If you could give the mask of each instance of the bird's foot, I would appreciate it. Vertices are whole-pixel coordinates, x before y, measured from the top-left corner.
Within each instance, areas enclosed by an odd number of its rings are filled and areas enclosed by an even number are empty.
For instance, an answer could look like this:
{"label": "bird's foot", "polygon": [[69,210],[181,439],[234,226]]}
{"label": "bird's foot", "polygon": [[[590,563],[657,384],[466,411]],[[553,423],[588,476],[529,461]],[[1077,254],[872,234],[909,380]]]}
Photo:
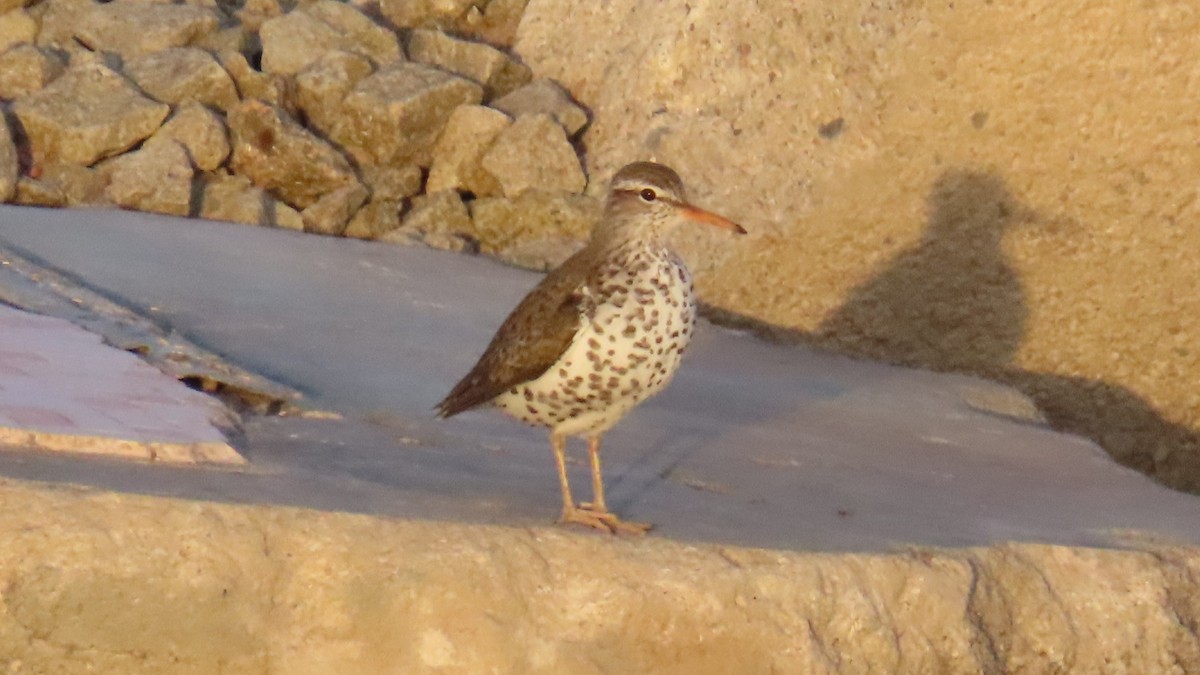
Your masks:
{"label": "bird's foot", "polygon": [[583,525],[612,534],[621,534],[639,536],[645,535],[653,526],[651,524],[622,520],[615,514],[607,510],[595,509],[591,503],[582,503],[578,507],[563,511],[559,523],[574,523]]}

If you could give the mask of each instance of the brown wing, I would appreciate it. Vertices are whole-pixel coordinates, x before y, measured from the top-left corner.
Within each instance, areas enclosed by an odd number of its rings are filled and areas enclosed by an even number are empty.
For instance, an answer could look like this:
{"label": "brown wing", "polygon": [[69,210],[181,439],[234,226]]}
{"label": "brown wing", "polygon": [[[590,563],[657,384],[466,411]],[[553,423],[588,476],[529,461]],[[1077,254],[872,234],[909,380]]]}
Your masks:
{"label": "brown wing", "polygon": [[488,402],[510,388],[537,378],[552,366],[566,349],[576,334],[587,297],[583,290],[589,283],[589,267],[585,248],[552,272],[522,300],[500,327],[476,365],[436,407],[440,417],[449,417]]}

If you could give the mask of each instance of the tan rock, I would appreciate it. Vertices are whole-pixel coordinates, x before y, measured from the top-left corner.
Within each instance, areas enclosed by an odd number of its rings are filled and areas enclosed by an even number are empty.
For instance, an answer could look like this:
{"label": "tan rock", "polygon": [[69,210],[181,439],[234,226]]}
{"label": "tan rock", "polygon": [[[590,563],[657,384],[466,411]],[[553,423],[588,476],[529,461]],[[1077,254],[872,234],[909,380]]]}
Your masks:
{"label": "tan rock", "polygon": [[202,175],[200,202],[198,214],[200,218],[245,224],[267,226],[272,224],[269,203],[272,199],[264,190],[256,186],[243,176],[210,173]]}
{"label": "tan rock", "polygon": [[415,61],[439,67],[466,77],[482,85],[484,89],[484,99],[489,100],[498,96],[502,96],[528,82],[531,77],[531,70],[503,52],[486,44],[455,38],[433,29],[419,29],[412,32],[408,44],[408,56]]}
{"label": "tan rock", "polygon": [[32,4],[33,0],[0,0],[0,14],[10,12],[10,11],[17,10],[30,4]]}
{"label": "tan rock", "polygon": [[125,208],[174,215],[185,216],[189,214],[192,191],[193,168],[185,148],[177,142],[163,142],[145,146],[141,150],[113,159],[105,169],[109,176],[109,184],[104,193],[116,204]]}
{"label": "tan rock", "polygon": [[0,202],[5,202],[11,199],[16,193],[16,187],[19,174],[19,164],[16,146],[8,123],[4,115],[0,114]]}
{"label": "tan rock", "polygon": [[447,27],[455,24],[460,18],[464,17],[477,0],[380,0],[380,10],[385,18],[398,28],[409,28],[429,26],[440,26]]}
{"label": "tan rock", "polygon": [[220,28],[201,37],[194,41],[191,46],[207,51],[212,54],[216,55],[227,52],[253,53],[260,48],[257,34],[241,24],[237,24]]}
{"label": "tan rock", "polygon": [[59,185],[27,176],[20,176],[17,181],[15,193],[11,199],[12,203],[20,205],[48,207],[59,207],[67,205],[67,199]]}
{"label": "tan rock", "polygon": [[179,107],[169,120],[146,141],[146,145],[164,142],[176,142],[185,148],[193,164],[202,171],[211,171],[223,164],[230,154],[230,146],[225,125],[221,117],[200,103],[192,102]]}
{"label": "tan rock", "polygon": [[400,217],[401,204],[397,201],[392,199],[372,199],[355,213],[343,232],[343,236],[361,239],[376,239],[387,233],[400,227],[401,222]]}
{"label": "tan rock", "polygon": [[422,64],[402,63],[383,68],[360,82],[346,99],[342,119],[330,136],[354,155],[361,164],[402,164],[413,162],[428,167],[432,147],[454,108],[464,104],[479,103],[482,97],[482,87],[470,81]]}
{"label": "tan rock", "polygon": [[238,102],[238,92],[231,77],[209,52],[191,46],[169,49],[126,59],[123,71],[149,96],[164,103],[177,104],[195,101],[212,106],[220,110],[226,110]]}
{"label": "tan rock", "polygon": [[399,228],[390,231],[380,236],[378,240],[393,243],[410,244],[419,241],[436,248],[459,251],[467,250],[473,246],[473,230],[470,215],[460,196],[453,189],[422,195],[414,199],[411,211],[404,217]]}
{"label": "tan rock", "polygon": [[30,13],[22,9],[18,9],[10,11],[0,11],[0,54],[19,44],[32,44],[35,40],[38,28],[37,23]]}
{"label": "tan rock", "polygon": [[64,51],[68,54],[87,50],[75,40],[76,32],[84,18],[91,12],[95,4],[92,0],[45,0],[31,8],[31,12],[41,22],[35,43],[40,47],[51,48]]}
{"label": "tan rock", "polygon": [[40,90],[64,71],[63,63],[57,56],[33,45],[22,44],[0,54],[0,99],[15,99]]}
{"label": "tan rock", "polygon": [[508,48],[514,44],[521,19],[529,0],[491,0],[480,9],[479,5],[473,5],[461,19],[454,24],[455,31],[498,47]]}
{"label": "tan rock", "polygon": [[189,5],[142,3],[109,2],[95,5],[80,17],[74,36],[90,49],[113,52],[128,57],[160,51],[169,48],[189,45],[217,29],[219,22],[217,14],[208,9]]}
{"label": "tan rock", "polygon": [[362,174],[363,180],[370,189],[373,199],[383,199],[399,201],[416,194],[422,190],[423,171],[415,164],[408,165],[398,165],[368,166],[363,168]]}
{"label": "tan rock", "polygon": [[267,203],[269,221],[274,227],[298,231],[305,231],[305,223],[301,213],[284,202],[271,197]]}
{"label": "tan rock", "polygon": [[264,72],[289,75],[299,72],[328,52],[337,50],[358,53],[381,65],[403,61],[403,56],[397,36],[389,30],[376,24],[353,7],[334,0],[317,0],[288,14],[268,20],[262,26],[260,33],[263,49],[262,65]]}
{"label": "tan rock", "polygon": [[39,167],[38,180],[49,187],[50,191],[62,195],[63,205],[72,206],[84,206],[111,205],[111,201],[105,192],[108,185],[108,176],[106,172],[77,164],[65,162],[52,162]]}
{"label": "tan rock", "polygon": [[303,210],[301,214],[306,232],[334,236],[341,235],[352,217],[367,200],[369,193],[365,187],[356,182],[322,195],[317,201]]}
{"label": "tan rock", "polygon": [[[587,238],[603,207],[600,200],[584,195],[535,189],[524,192],[516,198],[485,198],[472,201],[470,207],[474,230],[482,252],[497,254],[519,246],[530,252],[539,246],[546,248],[547,244],[534,242],[556,242],[562,246],[561,250],[572,249]],[[547,249],[541,255],[542,261],[559,257]]]}
{"label": "tan rock", "polygon": [[246,0],[234,13],[238,20],[239,25],[243,26],[250,31],[258,32],[263,24],[268,20],[281,16],[286,12],[279,0]]}
{"label": "tan rock", "polygon": [[34,161],[40,164],[58,160],[89,165],[102,158],[128,149],[155,131],[169,112],[169,107],[146,98],[134,89],[123,77],[100,65],[86,65],[72,68],[45,88],[16,101],[12,108],[29,138]]}
{"label": "tan rock", "polygon": [[235,173],[248,177],[252,182],[276,195],[289,204],[302,208],[312,205],[323,195],[355,182],[354,173],[346,159],[330,144],[309,132],[276,108],[255,100],[245,101],[230,111],[228,118],[231,135],[232,157],[231,166]]}
{"label": "tan rock", "polygon": [[359,81],[371,74],[374,68],[366,56],[336,50],[327,52],[295,76],[296,105],[306,116],[309,126],[327,134],[333,131],[341,114],[342,107],[346,97]]}
{"label": "tan rock", "polygon": [[498,136],[481,161],[481,166],[501,184],[505,196],[514,197],[531,188],[581,193],[588,184],[579,159],[564,130],[550,115],[534,114],[519,118]]}
{"label": "tan rock", "polygon": [[512,122],[507,115],[491,108],[477,105],[464,105],[455,109],[440,136],[433,150],[433,159],[427,182],[427,191],[434,192],[449,189],[456,189],[472,193],[478,197],[502,195],[502,189],[498,180],[481,168],[481,160],[499,134],[510,126]]}
{"label": "tan rock", "polygon": [[290,110],[294,103],[291,94],[292,87],[284,76],[265,74],[254,69],[247,60],[244,54],[234,51],[218,52],[218,60],[234,81],[240,97],[244,100],[257,99],[283,110]]}
{"label": "tan rock", "polygon": [[586,111],[572,100],[567,92],[557,83],[547,78],[539,78],[498,99],[491,101],[489,105],[515,118],[531,114],[544,113],[550,115],[565,128],[569,136],[574,136],[588,123],[588,117]]}

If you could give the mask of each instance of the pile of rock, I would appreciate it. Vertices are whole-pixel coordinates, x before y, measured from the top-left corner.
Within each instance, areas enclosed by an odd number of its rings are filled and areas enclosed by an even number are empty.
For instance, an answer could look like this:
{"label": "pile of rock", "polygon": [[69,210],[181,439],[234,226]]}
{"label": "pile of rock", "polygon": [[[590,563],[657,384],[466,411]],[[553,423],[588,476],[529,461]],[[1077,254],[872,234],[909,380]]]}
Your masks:
{"label": "pile of rock", "polygon": [[189,0],[186,5],[130,0],[101,4],[88,0],[0,0],[0,99],[6,119],[0,118],[0,201],[43,206],[101,205],[295,229],[315,233],[483,251],[535,269],[555,265],[581,242],[600,209],[597,201],[582,194],[587,182],[574,141],[589,118],[553,80],[536,80],[510,50],[526,0],[383,0],[379,5],[313,0],[293,5],[290,0]]}

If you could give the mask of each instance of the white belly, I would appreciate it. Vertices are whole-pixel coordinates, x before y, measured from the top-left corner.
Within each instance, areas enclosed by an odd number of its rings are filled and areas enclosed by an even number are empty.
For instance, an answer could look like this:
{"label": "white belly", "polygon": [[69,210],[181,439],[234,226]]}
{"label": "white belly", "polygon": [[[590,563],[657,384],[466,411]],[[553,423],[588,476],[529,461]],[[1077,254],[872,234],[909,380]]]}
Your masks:
{"label": "white belly", "polygon": [[608,430],[636,405],[665,388],[673,376],[692,335],[696,311],[690,276],[677,258],[656,258],[626,270],[593,293],[578,334],[557,362],[540,377],[496,398],[495,403],[509,414],[529,423],[549,427],[557,434],[593,436]]}

